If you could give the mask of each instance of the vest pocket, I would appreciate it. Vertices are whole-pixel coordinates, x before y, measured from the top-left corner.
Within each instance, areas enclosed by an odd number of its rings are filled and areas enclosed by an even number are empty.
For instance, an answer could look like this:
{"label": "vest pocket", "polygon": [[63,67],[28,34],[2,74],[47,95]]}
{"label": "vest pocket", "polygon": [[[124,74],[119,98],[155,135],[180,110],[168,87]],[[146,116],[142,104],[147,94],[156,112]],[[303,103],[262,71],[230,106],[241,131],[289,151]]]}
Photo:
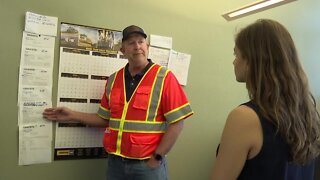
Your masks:
{"label": "vest pocket", "polygon": [[103,144],[105,148],[106,151],[109,152],[115,152],[116,150],[116,145],[117,135],[117,131],[109,130],[109,127],[104,133]]}
{"label": "vest pocket", "polygon": [[130,134],[130,154],[135,157],[143,157],[150,156],[150,154],[152,154],[156,148],[159,142],[160,138],[160,136],[153,134]]}
{"label": "vest pocket", "polygon": [[122,90],[118,88],[116,88],[112,90],[110,98],[110,110],[115,113],[119,113],[123,110],[122,109],[124,102],[123,98],[121,96]]}
{"label": "vest pocket", "polygon": [[135,94],[135,96],[133,104],[133,108],[139,109],[142,110],[147,110],[150,96],[151,88],[149,87],[142,87],[138,88]]}

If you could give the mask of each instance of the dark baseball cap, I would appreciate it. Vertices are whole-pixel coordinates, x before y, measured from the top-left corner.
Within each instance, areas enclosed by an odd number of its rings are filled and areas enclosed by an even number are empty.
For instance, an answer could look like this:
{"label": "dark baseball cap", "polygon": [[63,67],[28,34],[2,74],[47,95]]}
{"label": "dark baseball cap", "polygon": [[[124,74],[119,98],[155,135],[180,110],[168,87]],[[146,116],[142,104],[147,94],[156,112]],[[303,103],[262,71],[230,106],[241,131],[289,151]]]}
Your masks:
{"label": "dark baseball cap", "polygon": [[147,36],[142,28],[139,27],[134,25],[131,25],[127,27],[122,31],[122,41],[124,41],[128,39],[132,34],[139,34],[143,36],[145,39]]}

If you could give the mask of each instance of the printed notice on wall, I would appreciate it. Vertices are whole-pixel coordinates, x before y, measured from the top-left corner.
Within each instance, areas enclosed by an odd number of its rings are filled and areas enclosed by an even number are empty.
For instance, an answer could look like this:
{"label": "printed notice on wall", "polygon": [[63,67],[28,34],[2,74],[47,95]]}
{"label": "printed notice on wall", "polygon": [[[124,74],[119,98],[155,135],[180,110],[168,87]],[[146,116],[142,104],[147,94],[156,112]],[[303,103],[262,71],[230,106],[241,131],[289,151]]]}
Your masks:
{"label": "printed notice on wall", "polygon": [[165,67],[171,70],[174,74],[178,80],[180,84],[185,86],[187,84],[187,80],[191,55],[184,53],[178,52],[172,49],[172,44],[173,40],[172,37],[168,37],[164,36],[150,34],[150,43],[148,59],[149,57],[153,62]]}
{"label": "printed notice on wall", "polygon": [[170,55],[170,59],[168,63],[168,68],[171,69],[174,74],[178,80],[181,85],[186,85],[187,83],[188,72],[191,58],[191,55],[184,53],[179,52],[171,50]]}
{"label": "printed notice on wall", "polygon": [[33,124],[23,125],[19,126],[19,165],[26,165],[42,163],[47,163],[51,162],[51,156],[52,130],[52,126],[48,124],[47,124],[35,123],[37,124]]}
{"label": "printed notice on wall", "polygon": [[41,116],[45,108],[52,107],[52,76],[54,56],[54,52],[55,38],[57,30],[57,18],[37,14],[29,12],[26,12],[25,27],[25,31],[23,31],[20,62],[19,75],[18,102],[17,100],[18,110],[19,142],[19,165],[27,165],[51,162],[52,146],[52,122],[46,120]]}
{"label": "printed notice on wall", "polygon": [[25,31],[44,35],[55,36],[57,35],[57,28],[58,18],[56,17],[47,16],[34,13],[30,12],[26,12],[25,25]]}

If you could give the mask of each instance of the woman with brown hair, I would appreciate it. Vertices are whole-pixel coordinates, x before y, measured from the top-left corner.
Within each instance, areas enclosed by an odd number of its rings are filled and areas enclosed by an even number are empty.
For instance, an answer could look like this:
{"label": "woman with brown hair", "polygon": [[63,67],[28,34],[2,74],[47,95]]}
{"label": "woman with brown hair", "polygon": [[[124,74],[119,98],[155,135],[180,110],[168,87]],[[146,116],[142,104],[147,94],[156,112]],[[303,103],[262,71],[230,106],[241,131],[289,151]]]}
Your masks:
{"label": "woman with brown hair", "polygon": [[315,102],[310,92],[307,78],[302,67],[293,41],[289,33],[284,26],[273,20],[261,19],[243,29],[236,35],[234,52],[235,58],[233,63],[236,79],[237,81],[246,83],[250,101],[239,106],[230,112],[225,125],[221,139],[220,147],[214,165],[212,175],[212,179],[226,180],[233,179],[260,180],[305,179],[303,180],[313,179],[314,163],[314,159],[320,154],[320,124],[319,115],[316,109]]}

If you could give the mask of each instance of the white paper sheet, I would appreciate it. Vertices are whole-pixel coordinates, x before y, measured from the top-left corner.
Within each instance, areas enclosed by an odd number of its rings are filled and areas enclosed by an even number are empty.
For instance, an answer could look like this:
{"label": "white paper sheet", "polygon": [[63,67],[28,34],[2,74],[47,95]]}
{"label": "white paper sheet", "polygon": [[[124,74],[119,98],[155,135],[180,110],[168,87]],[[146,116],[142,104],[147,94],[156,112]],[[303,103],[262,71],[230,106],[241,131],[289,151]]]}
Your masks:
{"label": "white paper sheet", "polygon": [[174,73],[178,80],[181,85],[185,85],[187,84],[187,80],[189,68],[191,57],[191,55],[174,51],[175,50],[171,50],[170,57],[170,59],[168,63],[168,68],[172,70],[173,74]]}
{"label": "white paper sheet", "polygon": [[153,46],[169,49],[172,49],[172,37],[168,37],[156,35],[151,34],[150,37],[150,45]]}
{"label": "white paper sheet", "polygon": [[33,101],[42,100],[51,101],[51,98],[52,92],[51,88],[50,88],[46,86],[23,86],[19,88],[18,100],[18,104],[22,101]]}
{"label": "white paper sheet", "polygon": [[22,47],[21,58],[21,65],[23,66],[27,66],[42,67],[49,68],[53,66],[54,50],[53,48],[46,48],[36,47],[24,46]]}
{"label": "white paper sheet", "polygon": [[21,63],[20,61],[21,66],[32,66],[53,69],[54,49],[55,41],[54,37],[25,32],[23,32],[22,46],[21,51]]}
{"label": "white paper sheet", "polygon": [[149,57],[152,61],[153,62],[165,67],[169,66],[168,65],[169,58],[170,56],[170,49],[166,49],[154,47],[150,46],[149,48],[149,52],[148,59]]}
{"label": "white paper sheet", "polygon": [[18,118],[19,125],[33,124],[37,123],[42,124],[46,124],[51,123],[53,122],[48,121],[43,118],[42,113],[46,107],[47,108],[48,108],[52,106],[52,103],[48,101],[20,101],[19,109],[19,113]]}
{"label": "white paper sheet", "polygon": [[30,12],[26,12],[25,25],[25,31],[34,33],[46,35],[55,36],[57,35],[57,28],[58,18],[56,17],[46,16]]}
{"label": "white paper sheet", "polygon": [[22,38],[21,54],[19,76],[18,107],[19,142],[19,165],[26,165],[51,162],[52,142],[52,122],[46,120],[41,116],[45,108],[52,107],[51,94],[52,96],[52,74],[54,55],[55,38],[57,31],[57,18],[35,14],[36,13],[26,12],[25,30]]}
{"label": "white paper sheet", "polygon": [[47,163],[52,161],[51,155],[52,141],[52,124],[30,124],[28,125],[23,125],[19,126],[19,165],[27,165],[41,163]]}
{"label": "white paper sheet", "polygon": [[[25,32],[24,31],[23,36],[21,54],[20,68],[19,79],[19,97],[21,97],[21,90],[26,86],[44,86],[48,89],[52,89],[52,74],[54,55],[54,46],[55,40],[53,37],[36,34]],[[18,98],[18,103],[20,100]],[[51,94],[49,97],[51,98]]]}
{"label": "white paper sheet", "polygon": [[20,73],[20,85],[25,86],[44,86],[51,87],[52,85],[52,72],[48,69],[38,68],[34,67],[32,68],[26,67],[22,67]]}
{"label": "white paper sheet", "polygon": [[28,46],[34,47],[49,48],[54,48],[55,38],[53,37],[39,34],[27,32],[25,30],[23,33],[23,45]]}

